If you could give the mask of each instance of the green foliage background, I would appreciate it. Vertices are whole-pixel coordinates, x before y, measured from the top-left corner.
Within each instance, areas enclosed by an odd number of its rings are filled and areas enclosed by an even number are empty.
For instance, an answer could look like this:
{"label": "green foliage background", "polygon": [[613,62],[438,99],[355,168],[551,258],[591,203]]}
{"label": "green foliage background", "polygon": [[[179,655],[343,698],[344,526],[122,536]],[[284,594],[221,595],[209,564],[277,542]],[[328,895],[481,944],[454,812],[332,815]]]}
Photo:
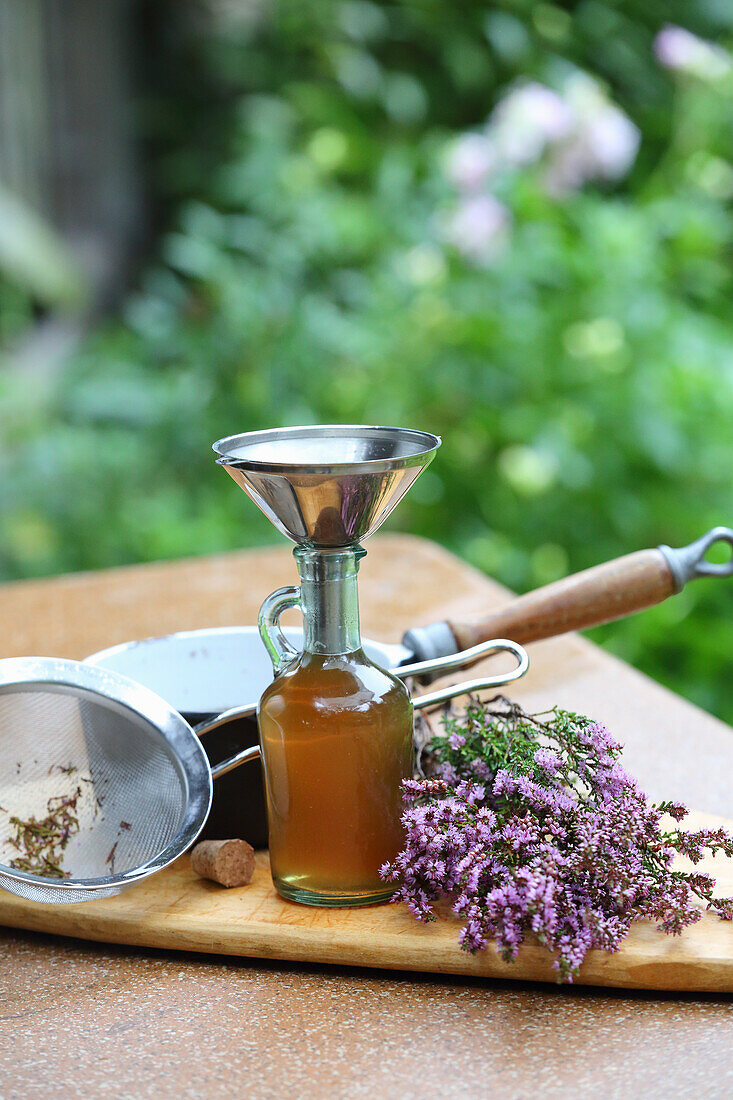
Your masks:
{"label": "green foliage background", "polygon": [[[161,23],[154,85],[139,110],[164,229],[120,315],[98,327],[54,384],[30,390],[23,378],[3,378],[0,460],[0,572],[6,579],[273,542],[272,530],[213,464],[209,444],[220,435],[262,426],[319,421],[396,423],[437,431],[445,440],[438,458],[398,510],[392,525],[434,538],[519,591],[643,546],[687,543],[714,524],[733,522],[731,491],[733,404],[731,150],[731,90],[672,78],[653,59],[652,37],[669,20],[712,38],[733,34],[733,9],[719,1],[545,3],[351,2],[283,0],[274,7],[211,1],[190,20]],[[519,75],[556,83],[571,64],[599,77],[643,132],[642,147],[633,174],[618,190],[587,189],[561,202],[549,199],[528,172],[502,196],[513,212],[512,245],[494,267],[478,272],[454,256],[435,264],[435,211],[450,198],[440,165],[446,138],[484,121],[501,90]],[[730,721],[733,584],[701,582],[643,616],[593,632],[596,640]],[[0,288],[0,332],[14,332],[27,306],[15,287]]]}

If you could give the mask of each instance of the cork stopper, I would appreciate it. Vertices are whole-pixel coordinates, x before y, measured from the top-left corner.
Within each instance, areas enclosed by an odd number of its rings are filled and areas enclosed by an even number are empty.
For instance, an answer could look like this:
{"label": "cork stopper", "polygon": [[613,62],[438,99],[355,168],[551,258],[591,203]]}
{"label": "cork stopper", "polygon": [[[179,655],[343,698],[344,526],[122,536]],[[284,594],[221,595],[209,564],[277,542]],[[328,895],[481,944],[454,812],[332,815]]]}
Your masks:
{"label": "cork stopper", "polygon": [[202,877],[216,882],[228,888],[246,885],[251,881],[255,867],[254,849],[246,841],[239,839],[204,841],[195,846],[191,854],[191,866],[195,873]]}

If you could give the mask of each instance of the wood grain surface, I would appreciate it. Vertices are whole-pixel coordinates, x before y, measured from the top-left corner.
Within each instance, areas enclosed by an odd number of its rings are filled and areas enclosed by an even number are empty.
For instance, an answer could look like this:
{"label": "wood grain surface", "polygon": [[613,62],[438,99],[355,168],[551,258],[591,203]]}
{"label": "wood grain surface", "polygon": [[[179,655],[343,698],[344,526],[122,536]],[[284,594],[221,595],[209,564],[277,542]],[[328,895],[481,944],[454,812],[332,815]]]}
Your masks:
{"label": "wood grain surface", "polygon": [[[493,949],[470,955],[458,948],[459,921],[448,912],[426,926],[416,921],[403,906],[385,905],[341,911],[300,906],[281,899],[272,886],[267,852],[260,852],[252,883],[230,890],[199,878],[191,869],[189,856],[182,857],[174,866],[117,896],[73,906],[47,906],[0,892],[0,924],[111,943],[249,957],[510,979],[553,981],[556,977],[548,951],[535,943],[524,944],[515,963],[504,963]],[[707,913],[680,937],[668,937],[646,922],[635,924],[619,953],[591,952],[581,970],[575,984],[662,990],[733,992],[733,925]],[[719,858],[699,867],[715,875],[722,893],[733,894],[733,865]],[[722,819],[696,814],[689,824],[696,828],[718,826]]]}

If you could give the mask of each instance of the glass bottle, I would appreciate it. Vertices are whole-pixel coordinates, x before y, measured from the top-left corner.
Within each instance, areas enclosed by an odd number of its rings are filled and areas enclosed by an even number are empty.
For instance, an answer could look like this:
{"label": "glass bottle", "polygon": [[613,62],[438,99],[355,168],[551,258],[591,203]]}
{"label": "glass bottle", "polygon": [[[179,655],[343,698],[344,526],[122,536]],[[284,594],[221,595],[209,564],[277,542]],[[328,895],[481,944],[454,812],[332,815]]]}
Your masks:
{"label": "glass bottle", "polygon": [[[299,903],[321,906],[359,906],[385,901],[393,891],[379,877],[380,866],[394,857],[402,846],[400,782],[413,770],[413,709],[404,683],[369,660],[361,645],[357,583],[358,564],[365,551],[355,546],[342,549],[317,550],[299,547],[294,551],[301,579],[301,588],[280,589],[265,600],[260,613],[260,631],[275,666],[276,678],[261,697],[258,713],[268,812],[271,868],[274,884],[282,896]],[[303,610],[304,648],[299,654],[287,642],[278,624],[283,610],[296,606]]]}

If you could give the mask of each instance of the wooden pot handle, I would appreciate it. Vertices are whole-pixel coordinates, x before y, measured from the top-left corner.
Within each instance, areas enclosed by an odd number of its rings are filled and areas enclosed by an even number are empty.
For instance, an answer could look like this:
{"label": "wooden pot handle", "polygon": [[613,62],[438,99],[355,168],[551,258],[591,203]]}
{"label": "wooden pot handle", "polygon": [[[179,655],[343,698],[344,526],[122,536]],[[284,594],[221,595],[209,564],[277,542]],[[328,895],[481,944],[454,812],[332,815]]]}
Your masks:
{"label": "wooden pot handle", "polygon": [[[733,577],[733,528],[717,526],[687,546],[675,549],[666,545],[636,552],[553,583],[516,599],[503,609],[476,623],[440,622],[412,629],[403,636],[403,644],[421,662],[427,662],[471,648],[493,639],[510,639],[522,644],[605,623],[647,608],[682,590],[689,580],[699,577]],[[717,544],[729,547],[730,553],[727,562],[711,562],[706,555]],[[482,657],[461,661],[460,667],[468,667]]]}
{"label": "wooden pot handle", "polygon": [[522,644],[605,623],[628,615],[663,601],[678,589],[667,559],[660,549],[648,549],[629,554],[550,584],[516,599],[505,608],[477,623],[448,623],[460,650],[467,649],[492,638],[509,638]]}

